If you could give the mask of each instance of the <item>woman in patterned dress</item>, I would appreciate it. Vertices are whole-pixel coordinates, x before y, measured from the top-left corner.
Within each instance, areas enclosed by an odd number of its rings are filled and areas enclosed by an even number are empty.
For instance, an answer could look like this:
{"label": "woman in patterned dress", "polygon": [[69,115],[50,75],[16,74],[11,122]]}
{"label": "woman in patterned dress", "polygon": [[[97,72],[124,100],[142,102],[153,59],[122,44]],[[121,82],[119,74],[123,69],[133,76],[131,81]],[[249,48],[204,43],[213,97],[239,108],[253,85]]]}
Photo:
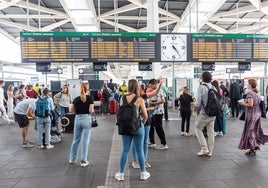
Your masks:
{"label": "woman in patterned dress", "polygon": [[248,92],[245,100],[239,102],[240,105],[245,106],[245,121],[244,128],[238,148],[242,150],[245,150],[250,149],[244,154],[249,155],[255,155],[258,150],[260,150],[260,144],[265,144],[263,143],[268,142],[268,135],[264,135],[261,126],[261,113],[259,105],[261,100],[259,95],[258,93],[258,89],[256,88],[257,84],[256,80],[252,79],[250,79],[249,81],[248,79],[248,84],[247,89],[248,87],[249,92]]}

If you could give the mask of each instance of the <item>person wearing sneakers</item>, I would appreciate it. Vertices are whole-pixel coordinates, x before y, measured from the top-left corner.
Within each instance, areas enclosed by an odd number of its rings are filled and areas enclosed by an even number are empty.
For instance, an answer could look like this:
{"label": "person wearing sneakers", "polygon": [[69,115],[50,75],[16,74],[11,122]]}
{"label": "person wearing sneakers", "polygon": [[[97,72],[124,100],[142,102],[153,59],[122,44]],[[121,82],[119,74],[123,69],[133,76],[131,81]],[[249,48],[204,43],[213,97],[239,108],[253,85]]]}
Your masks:
{"label": "person wearing sneakers", "polygon": [[[159,83],[156,89],[151,91],[152,92],[145,93],[146,90],[145,85],[146,84],[141,84],[140,87],[140,94],[143,99],[144,99],[146,110],[147,110],[148,118],[147,122],[144,125],[144,145],[143,149],[144,153],[145,163],[146,168],[150,168],[151,166],[151,164],[147,161],[148,151],[148,145],[149,133],[152,120],[152,115],[154,108],[155,107],[149,107],[148,100],[150,98],[156,95],[160,90],[163,82],[163,78],[161,76],[159,79]],[[135,168],[140,168],[140,166],[138,162],[138,158],[136,148],[134,144],[132,144],[132,154],[133,158],[132,167]]]}
{"label": "person wearing sneakers", "polygon": [[[149,135],[149,141],[150,139],[149,147],[155,147],[155,149],[163,150],[168,149],[167,143],[166,142],[165,133],[163,127],[162,121],[164,112],[164,106],[165,100],[162,94],[161,89],[160,92],[150,100],[149,104],[154,107],[153,115]],[[156,79],[151,79],[149,82],[149,84],[152,89],[156,89],[158,82]],[[154,130],[156,130],[156,132],[161,142],[162,143],[158,146],[156,146],[154,136]]]}
{"label": "person wearing sneakers", "polygon": [[[197,116],[197,118],[195,124],[195,132],[202,150],[196,154],[199,156],[204,156],[202,155],[212,156],[212,154],[214,147],[214,142],[215,138],[214,133],[214,126],[215,116],[210,117],[206,114],[203,106],[206,106],[208,99],[208,88],[203,84],[205,84],[210,88],[214,88],[211,83],[212,78],[212,74],[209,72],[203,72],[202,75],[202,82],[199,86],[197,92],[196,102],[195,109]],[[206,126],[207,130],[208,142],[206,140],[202,131]]]}
{"label": "person wearing sneakers", "polygon": [[35,112],[35,103],[36,99],[26,99],[17,104],[14,110],[14,114],[15,120],[18,124],[19,126],[22,130],[22,138],[23,142],[22,147],[27,148],[35,147],[34,146],[34,144],[28,140],[28,133],[29,125],[29,121],[28,117],[35,117],[34,110]]}
{"label": "person wearing sneakers", "polygon": [[[123,181],[124,179],[124,173],[129,151],[131,147],[132,141],[135,146],[137,152],[139,164],[140,166],[140,178],[141,180],[145,180],[149,178],[150,177],[150,173],[146,171],[145,167],[144,152],[143,150],[144,144],[143,145],[144,139],[144,125],[146,122],[148,118],[144,101],[140,96],[140,87],[138,81],[134,79],[130,79],[128,83],[128,92],[124,97],[121,97],[120,101],[120,105],[124,104],[123,103],[123,99],[125,100],[129,103],[134,99],[136,98],[136,101],[134,103],[136,107],[137,112],[141,112],[136,114],[138,114],[142,116],[141,125],[137,133],[133,135],[125,134],[121,135],[122,139],[122,146],[123,144],[120,160],[120,167],[119,172],[115,174],[115,178],[119,181]],[[128,125],[123,125],[126,126]]]}
{"label": "person wearing sneakers", "polygon": [[4,105],[4,101],[7,102],[4,96],[4,91],[3,87],[5,86],[5,82],[4,80],[0,80],[0,109],[2,116],[1,114],[1,118],[7,122],[9,124],[14,124],[15,122],[13,120],[9,119],[8,115],[7,114],[6,109]]}
{"label": "person wearing sneakers", "polygon": [[[52,115],[51,117],[51,112],[54,108],[54,105],[53,100],[49,95],[50,92],[48,88],[46,88],[42,90],[42,94],[36,101],[36,105],[35,109],[37,130],[38,134],[37,136],[38,148],[41,149],[45,149],[43,148],[50,149],[54,148],[54,146],[50,144],[51,136],[51,121]],[[38,106],[40,106],[39,100],[43,100],[44,99],[48,102],[44,105],[48,105],[44,108],[47,108],[48,110],[44,115],[40,116],[39,115],[37,112],[38,110]],[[43,134],[43,130],[45,130],[45,147],[43,144],[42,140]]]}
{"label": "person wearing sneakers", "polygon": [[[191,134],[189,132],[190,125],[191,109],[191,103],[195,102],[194,101],[193,98],[189,93],[189,89],[186,85],[182,90],[183,92],[178,101],[180,106],[180,111],[182,120],[181,121],[181,135],[184,136],[191,136]],[[186,124],[186,132],[185,129],[185,122]]]}
{"label": "person wearing sneakers", "polygon": [[91,114],[94,113],[94,102],[92,97],[88,95],[89,91],[89,82],[85,81],[81,83],[80,90],[80,96],[76,97],[70,107],[70,111],[71,113],[75,113],[74,128],[73,139],[71,146],[69,158],[69,164],[74,164],[77,160],[78,151],[80,143],[81,141],[81,157],[80,164],[83,168],[89,165],[88,159],[88,146],[89,146],[91,130],[92,122]]}

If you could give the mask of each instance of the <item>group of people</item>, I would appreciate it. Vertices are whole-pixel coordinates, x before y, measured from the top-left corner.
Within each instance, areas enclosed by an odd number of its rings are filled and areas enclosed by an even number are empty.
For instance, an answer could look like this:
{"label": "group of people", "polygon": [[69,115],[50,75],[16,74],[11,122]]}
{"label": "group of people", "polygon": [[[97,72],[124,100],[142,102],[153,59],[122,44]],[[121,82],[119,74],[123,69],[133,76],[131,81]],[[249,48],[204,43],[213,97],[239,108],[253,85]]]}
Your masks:
{"label": "group of people", "polygon": [[[249,155],[255,155],[258,150],[260,150],[260,145],[268,142],[268,135],[264,135],[263,131],[261,127],[261,112],[260,105],[261,97],[257,88],[257,81],[253,79],[249,79],[247,85],[247,93],[244,100],[239,100],[242,97],[238,98],[238,99],[239,104],[245,107],[245,120],[244,127],[241,138],[238,148],[242,150],[249,150],[244,154]],[[197,154],[199,156],[203,156],[205,155],[211,157],[213,153],[214,147],[215,136],[214,135],[214,126],[215,116],[209,117],[206,113],[202,104],[206,104],[208,100],[208,88],[203,85],[205,84],[210,88],[217,89],[211,84],[212,78],[211,72],[202,72],[202,84],[199,85],[196,99],[195,110],[198,115],[195,124],[195,132],[200,145],[201,149]],[[206,140],[202,130],[207,127],[207,132],[208,140]],[[238,110],[236,113],[236,117],[238,117]],[[234,111],[232,115],[234,116]]]}
{"label": "group of people", "polygon": [[[151,79],[149,82],[147,87],[143,84],[140,85],[137,80],[133,79],[129,80],[128,85],[128,93],[123,97],[119,101],[120,105],[122,105],[125,96],[127,103],[130,103],[136,96],[137,98],[135,103],[137,110],[141,112],[142,120],[141,125],[137,133],[133,135],[122,135],[122,151],[120,159],[120,165],[119,172],[115,174],[115,178],[119,181],[124,181],[124,174],[126,163],[130,149],[132,150],[133,162],[132,164],[133,168],[140,168],[140,179],[145,180],[150,177],[150,173],[145,169],[151,167],[151,164],[147,161],[148,151],[148,147],[154,147],[155,149],[164,150],[168,149],[165,133],[163,128],[162,121],[164,113],[164,108],[165,98],[161,91],[161,87],[163,82],[162,78],[157,79]],[[160,140],[161,144],[157,146],[155,142],[154,132],[156,132]]]}
{"label": "group of people", "polygon": [[[153,148],[161,150],[168,149],[165,133],[163,128],[162,121],[165,111],[164,106],[165,98],[161,89],[162,88],[163,78],[149,80],[147,87],[134,79],[128,80],[127,90],[126,94],[120,97],[119,102],[121,106],[124,100],[129,103],[135,98],[137,98],[134,104],[141,119],[141,124],[137,134],[131,135],[122,135],[122,151],[120,159],[120,163],[119,172],[115,174],[115,178],[120,181],[124,181],[124,173],[129,152],[131,148],[133,160],[132,168],[140,168],[140,179],[145,180],[149,178],[151,174],[145,169],[152,167],[148,160],[148,148]],[[90,140],[91,128],[91,114],[94,113],[94,103],[93,99],[89,94],[90,89],[88,82],[82,82],[80,88],[80,95],[72,99],[67,85],[64,85],[61,92],[57,93],[54,97],[54,102],[48,89],[44,88],[41,93],[40,98],[47,99],[48,103],[48,110],[52,112],[55,108],[54,105],[58,105],[61,115],[70,112],[75,114],[73,139],[70,150],[69,163],[73,164],[77,162],[79,146],[81,142],[81,154],[80,165],[84,167],[89,165],[88,158],[88,148]],[[203,72],[202,77],[202,82],[198,87],[195,98],[190,95],[188,86],[183,88],[183,93],[180,97],[179,101],[181,105],[182,120],[181,129],[181,134],[185,136],[190,136],[189,130],[191,110],[191,105],[194,105],[194,110],[197,115],[195,126],[195,133],[200,145],[201,150],[196,154],[199,156],[207,156],[211,157],[213,154],[215,138],[215,121],[218,116],[208,116],[205,111],[204,107],[208,101],[208,94],[209,88],[215,89],[215,91],[220,92],[219,85],[212,81],[212,74],[209,72]],[[255,155],[258,150],[260,150],[260,145],[268,141],[268,135],[264,135],[261,126],[261,117],[259,104],[261,99],[257,87],[257,82],[253,79],[249,79],[247,86],[248,91],[244,100],[238,100],[239,104],[244,107],[246,115],[244,127],[238,148],[242,150],[247,150],[246,155]],[[33,98],[25,99],[18,103],[14,109],[14,114],[15,118],[22,130],[23,147],[32,147],[35,145],[28,139],[29,117],[35,117],[37,125],[37,142],[39,150],[45,148],[50,149],[54,147],[50,142],[51,116],[38,117],[35,112],[38,99]],[[3,90],[4,81],[0,81],[0,103],[0,108],[3,108],[1,102],[4,101]],[[155,130],[160,140],[160,145],[156,145],[155,138]],[[45,145],[43,145],[42,139],[43,129],[45,129]],[[207,141],[203,131],[205,127],[207,130]]]}

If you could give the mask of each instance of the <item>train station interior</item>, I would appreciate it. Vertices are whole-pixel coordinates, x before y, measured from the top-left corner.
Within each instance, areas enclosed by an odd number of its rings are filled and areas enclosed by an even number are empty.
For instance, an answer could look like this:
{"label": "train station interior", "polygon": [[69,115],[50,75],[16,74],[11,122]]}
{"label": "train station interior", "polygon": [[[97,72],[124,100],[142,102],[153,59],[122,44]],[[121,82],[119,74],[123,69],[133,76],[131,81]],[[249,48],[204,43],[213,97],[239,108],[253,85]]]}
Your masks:
{"label": "train station interior", "polygon": [[[92,128],[88,156],[89,165],[85,167],[69,163],[68,159],[73,138],[73,129],[74,123],[71,119],[67,126],[60,127],[61,142],[55,144],[53,149],[39,150],[37,144],[36,120],[30,120],[29,133],[28,138],[36,145],[31,148],[21,148],[21,131],[18,124],[8,124],[0,117],[0,188],[89,188],[148,188],[166,187],[171,188],[266,188],[268,184],[268,145],[260,145],[261,149],[253,156],[247,156],[244,150],[239,150],[238,146],[245,122],[236,117],[228,110],[224,112],[226,124],[224,135],[215,135],[215,148],[212,157],[196,155],[200,147],[195,131],[195,124],[198,116],[193,112],[191,116],[189,136],[182,136],[178,100],[184,87],[188,87],[190,96],[197,97],[202,73],[206,71],[211,73],[213,79],[224,84],[241,81],[245,92],[249,80],[254,79],[265,106],[268,102],[268,33],[268,0],[0,0],[0,79],[5,81],[4,92],[10,84],[17,88],[21,85],[33,85],[38,84],[48,88],[53,96],[62,90],[63,85],[67,85],[74,98],[79,95],[79,85],[85,81],[89,83],[94,102],[94,106],[98,127]],[[168,90],[166,101],[169,117],[162,120],[167,142],[168,149],[160,150],[149,148],[148,157],[151,167],[146,169],[152,174],[148,180],[141,181],[139,177],[140,170],[132,167],[132,155],[130,150],[125,171],[125,181],[117,181],[114,174],[119,171],[122,142],[116,126],[118,103],[114,112],[103,114],[102,104],[97,95],[102,89],[103,84],[111,81],[120,86],[125,81],[136,79],[141,84],[146,84],[152,79],[164,78],[163,84]],[[260,118],[263,132],[268,134],[268,119]],[[161,144],[156,134],[156,145]],[[114,99],[112,94],[110,100]]]}

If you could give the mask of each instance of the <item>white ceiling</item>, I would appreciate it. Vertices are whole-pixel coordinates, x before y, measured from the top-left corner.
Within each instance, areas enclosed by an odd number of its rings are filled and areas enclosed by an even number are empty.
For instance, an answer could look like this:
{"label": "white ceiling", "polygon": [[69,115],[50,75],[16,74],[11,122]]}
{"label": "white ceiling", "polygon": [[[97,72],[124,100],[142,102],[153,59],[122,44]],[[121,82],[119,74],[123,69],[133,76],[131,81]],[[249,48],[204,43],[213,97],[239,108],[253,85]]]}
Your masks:
{"label": "white ceiling", "polygon": [[[24,31],[64,31],[68,32],[73,31],[94,31],[111,32],[115,31],[122,32],[139,32],[146,31],[147,21],[147,8],[148,2],[153,0],[0,0],[0,32],[14,41],[19,42],[19,32]],[[177,0],[158,0],[158,4],[159,32],[190,32],[213,33],[268,33],[268,0]],[[128,78],[131,70],[131,63],[113,63],[110,67],[111,74],[107,77]],[[164,68],[162,72],[170,72]]]}

